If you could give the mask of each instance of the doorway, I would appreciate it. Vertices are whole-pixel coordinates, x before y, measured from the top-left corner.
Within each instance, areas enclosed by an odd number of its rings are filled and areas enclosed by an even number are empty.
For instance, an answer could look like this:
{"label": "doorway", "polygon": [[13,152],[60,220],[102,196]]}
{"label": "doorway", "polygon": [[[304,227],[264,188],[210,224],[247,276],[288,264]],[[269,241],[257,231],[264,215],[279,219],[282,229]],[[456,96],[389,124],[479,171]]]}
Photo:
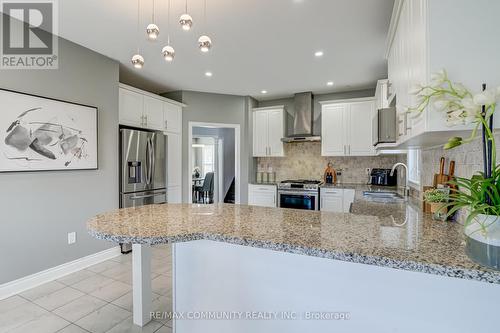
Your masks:
{"label": "doorway", "polygon": [[240,203],[240,151],[239,147],[240,137],[240,129],[239,124],[222,124],[189,122],[189,134],[188,141],[190,144],[188,158],[188,175],[192,175],[188,179],[191,190],[189,193],[189,202],[202,204],[223,203]]}

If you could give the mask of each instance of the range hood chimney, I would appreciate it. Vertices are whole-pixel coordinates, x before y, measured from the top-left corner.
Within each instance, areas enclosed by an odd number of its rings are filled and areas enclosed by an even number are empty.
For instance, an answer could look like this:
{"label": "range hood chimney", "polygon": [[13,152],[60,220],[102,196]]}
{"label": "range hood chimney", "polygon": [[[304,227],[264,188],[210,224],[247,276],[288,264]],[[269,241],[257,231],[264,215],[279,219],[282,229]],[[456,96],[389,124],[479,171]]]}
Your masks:
{"label": "range hood chimney", "polygon": [[298,93],[294,95],[294,119],[293,128],[290,134],[288,132],[288,136],[282,139],[283,142],[298,142],[319,141],[322,139],[318,136],[313,136],[313,97],[311,92],[305,92],[303,93]]}

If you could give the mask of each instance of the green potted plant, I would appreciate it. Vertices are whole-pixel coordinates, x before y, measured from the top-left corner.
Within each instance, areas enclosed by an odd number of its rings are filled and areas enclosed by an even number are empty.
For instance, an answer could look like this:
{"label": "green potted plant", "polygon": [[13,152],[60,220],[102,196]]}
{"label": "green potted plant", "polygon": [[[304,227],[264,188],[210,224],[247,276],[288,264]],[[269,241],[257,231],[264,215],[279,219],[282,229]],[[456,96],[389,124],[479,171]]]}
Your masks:
{"label": "green potted plant", "polygon": [[424,192],[424,200],[430,204],[431,212],[435,220],[444,221],[447,219],[447,208],[446,203],[448,202],[449,196],[448,189],[430,189]]}
{"label": "green potted plant", "polygon": [[500,87],[493,90],[487,90],[484,84],[480,93],[474,95],[466,88],[462,84],[451,82],[445,70],[432,75],[430,86],[415,86],[412,92],[418,96],[419,100],[416,107],[408,109],[408,112],[422,113],[431,103],[433,108],[446,113],[447,122],[451,125],[471,123],[475,125],[469,138],[453,137],[444,145],[444,149],[451,149],[475,140],[480,128],[482,139],[483,170],[474,174],[469,178],[457,177],[452,182],[455,186],[449,196],[449,202],[444,205],[449,208],[448,217],[459,210],[467,212],[464,224],[464,231],[466,239],[466,252],[471,259],[479,263],[500,271],[500,166],[496,162],[496,143],[493,131],[493,118],[498,100],[500,96]]}

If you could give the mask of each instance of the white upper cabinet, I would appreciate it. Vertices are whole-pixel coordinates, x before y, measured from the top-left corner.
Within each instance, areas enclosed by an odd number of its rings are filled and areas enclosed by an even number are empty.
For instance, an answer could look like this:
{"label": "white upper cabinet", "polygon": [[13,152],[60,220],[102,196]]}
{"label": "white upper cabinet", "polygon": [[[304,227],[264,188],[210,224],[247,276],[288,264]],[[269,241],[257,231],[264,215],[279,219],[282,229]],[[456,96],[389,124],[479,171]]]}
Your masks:
{"label": "white upper cabinet", "polygon": [[159,130],[165,130],[164,123],[164,117],[163,106],[164,102],[160,99],[154,98],[148,96],[144,96],[144,109],[143,113],[144,115],[145,127],[152,129]]}
{"label": "white upper cabinet", "polygon": [[268,115],[268,136],[269,156],[284,156],[283,143],[281,140],[284,135],[284,112],[282,108],[277,110],[269,110]]}
{"label": "white upper cabinet", "polygon": [[279,157],[284,156],[283,143],[281,140],[284,135],[284,107],[278,106],[279,107],[259,108],[253,109],[253,157]]}
{"label": "white upper cabinet", "polygon": [[253,156],[258,157],[267,156],[268,150],[268,112],[264,110],[262,111],[254,111],[253,116]]}
{"label": "white upper cabinet", "polygon": [[[391,89],[395,93],[398,118],[398,137],[397,142],[401,148],[410,147],[427,147],[442,144],[451,136],[468,136],[472,125],[448,126],[445,112],[437,111],[431,103],[421,114],[409,114],[405,112],[406,107],[415,107],[418,103],[418,98],[410,93],[415,84],[427,85],[431,83],[431,74],[445,68],[452,81],[462,83],[474,92],[478,92],[483,82],[487,83],[490,88],[500,85],[500,62],[497,57],[485,56],[500,53],[500,44],[491,42],[496,36],[494,31],[498,31],[498,13],[500,9],[500,1],[487,1],[482,5],[474,1],[458,0],[451,5],[452,1],[406,0],[396,0],[388,36],[389,43],[386,54],[388,61],[388,77]],[[500,116],[495,119],[495,128],[500,127]]]}
{"label": "white upper cabinet", "polygon": [[322,156],[342,156],[346,155],[346,131],[344,126],[345,124],[344,116],[346,115],[347,105],[345,104],[335,104],[331,105],[323,105],[322,110],[322,127],[321,138]]}
{"label": "white upper cabinet", "polygon": [[322,103],[322,141],[321,143],[323,156],[371,156],[376,154],[373,145],[372,127],[375,110],[375,99],[357,99],[355,100],[347,100],[340,102],[326,102]]}
{"label": "white upper cabinet", "polygon": [[374,155],[375,152],[373,144],[372,127],[372,119],[375,112],[375,101],[365,101],[363,102],[355,102],[349,104],[349,109],[347,112],[347,134],[348,154],[352,156],[367,156]]}
{"label": "white upper cabinet", "polygon": [[165,124],[164,125],[167,132],[180,133],[182,128],[182,107],[167,102],[163,103],[164,111],[164,120]]}
{"label": "white upper cabinet", "polygon": [[161,96],[149,93],[126,85],[120,84],[119,93],[119,120],[120,124],[125,125],[174,133],[180,133],[182,126],[182,110],[183,104],[164,98]]}
{"label": "white upper cabinet", "polygon": [[142,127],[144,120],[142,111],[144,102],[143,95],[142,95],[133,91],[119,88],[119,116],[120,124]]}

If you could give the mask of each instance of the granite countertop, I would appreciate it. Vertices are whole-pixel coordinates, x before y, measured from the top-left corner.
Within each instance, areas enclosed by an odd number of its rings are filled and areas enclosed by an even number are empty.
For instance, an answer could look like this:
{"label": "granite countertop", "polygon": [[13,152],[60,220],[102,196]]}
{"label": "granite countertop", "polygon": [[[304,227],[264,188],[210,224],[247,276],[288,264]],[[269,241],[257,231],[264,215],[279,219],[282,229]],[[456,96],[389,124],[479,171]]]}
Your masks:
{"label": "granite countertop", "polygon": [[454,223],[433,221],[429,216],[422,213],[419,206],[410,202],[370,207],[370,202],[359,200],[355,203],[360,206],[367,205],[367,213],[350,214],[225,204],[210,205],[180,204],[152,205],[122,209],[96,216],[87,223],[90,234],[99,239],[120,243],[160,244],[204,239],[305,255],[447,276],[500,284],[500,273],[475,264],[465,254],[465,244],[461,226]]}

